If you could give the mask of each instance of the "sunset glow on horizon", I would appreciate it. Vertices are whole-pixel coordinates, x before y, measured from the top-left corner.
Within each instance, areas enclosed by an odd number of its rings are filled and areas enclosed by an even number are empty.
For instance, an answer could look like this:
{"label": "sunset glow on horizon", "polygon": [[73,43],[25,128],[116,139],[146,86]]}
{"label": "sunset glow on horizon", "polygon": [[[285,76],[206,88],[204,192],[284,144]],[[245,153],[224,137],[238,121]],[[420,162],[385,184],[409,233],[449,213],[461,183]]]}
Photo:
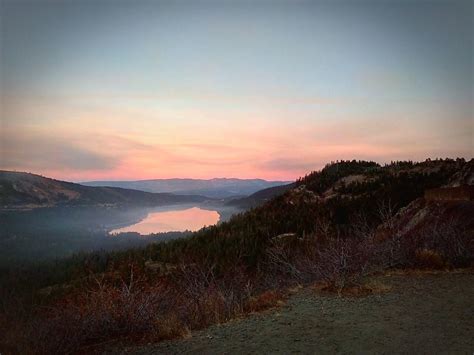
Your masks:
{"label": "sunset glow on horizon", "polygon": [[99,180],[133,180],[159,178],[204,178],[227,177],[293,180],[332,161],[342,159],[364,159],[384,163],[393,160],[421,160],[440,157],[474,158],[472,1],[294,1],[258,2],[78,1],[0,1],[1,26],[0,63],[0,169],[32,172],[59,179],[74,181]]}

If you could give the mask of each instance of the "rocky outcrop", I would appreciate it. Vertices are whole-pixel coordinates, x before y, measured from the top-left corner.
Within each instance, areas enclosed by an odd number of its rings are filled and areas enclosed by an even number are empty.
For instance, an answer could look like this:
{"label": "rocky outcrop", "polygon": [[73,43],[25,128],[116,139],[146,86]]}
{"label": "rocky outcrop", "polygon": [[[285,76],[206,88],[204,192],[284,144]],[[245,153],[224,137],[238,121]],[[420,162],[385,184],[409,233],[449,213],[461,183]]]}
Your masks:
{"label": "rocky outcrop", "polygon": [[286,203],[291,205],[295,205],[299,203],[314,203],[322,200],[319,196],[318,196],[312,191],[307,189],[305,185],[301,185],[297,187],[288,192],[286,196],[285,197],[285,201]]}
{"label": "rocky outcrop", "polygon": [[446,187],[426,190],[424,195],[426,200],[431,201],[474,201],[474,185],[460,185],[462,186],[450,187]]}
{"label": "rocky outcrop", "polygon": [[461,169],[452,176],[448,184],[449,187],[453,187],[465,185],[474,185],[474,159],[472,159],[466,163]]}
{"label": "rocky outcrop", "polygon": [[440,200],[432,201],[421,198],[414,201],[404,208],[400,209],[391,222],[394,230],[400,235],[409,235],[430,227],[442,224],[451,224],[457,228],[474,234],[474,201],[455,200],[451,201]]}
{"label": "rocky outcrop", "polygon": [[145,269],[153,273],[156,273],[162,275],[167,275],[171,273],[176,270],[177,270],[177,266],[173,264],[169,263],[161,262],[150,260],[149,260],[145,262]]}

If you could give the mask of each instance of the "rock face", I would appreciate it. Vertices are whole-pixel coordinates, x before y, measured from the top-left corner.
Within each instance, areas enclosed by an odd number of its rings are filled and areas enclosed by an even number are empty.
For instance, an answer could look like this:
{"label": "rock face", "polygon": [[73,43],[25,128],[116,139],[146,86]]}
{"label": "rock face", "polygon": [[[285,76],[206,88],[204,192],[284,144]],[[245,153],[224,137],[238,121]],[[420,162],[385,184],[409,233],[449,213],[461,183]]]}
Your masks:
{"label": "rock face", "polygon": [[463,186],[449,187],[439,188],[426,190],[424,195],[426,200],[431,201],[474,201],[474,185],[461,185]]}
{"label": "rock face", "polygon": [[453,187],[465,185],[474,185],[474,159],[472,159],[466,163],[462,168],[462,169],[454,174],[450,180],[448,186]]}
{"label": "rock face", "polygon": [[294,205],[302,202],[305,203],[315,203],[322,200],[319,196],[318,196],[312,191],[307,189],[305,185],[301,185],[289,191],[285,197],[285,201],[287,204]]}
{"label": "rock face", "polygon": [[431,201],[423,198],[421,198],[414,201],[404,208],[401,209],[393,218],[394,229],[398,231],[400,235],[410,235],[424,229],[438,225],[447,224],[454,226],[469,233],[474,236],[474,201],[456,200],[435,200]]}

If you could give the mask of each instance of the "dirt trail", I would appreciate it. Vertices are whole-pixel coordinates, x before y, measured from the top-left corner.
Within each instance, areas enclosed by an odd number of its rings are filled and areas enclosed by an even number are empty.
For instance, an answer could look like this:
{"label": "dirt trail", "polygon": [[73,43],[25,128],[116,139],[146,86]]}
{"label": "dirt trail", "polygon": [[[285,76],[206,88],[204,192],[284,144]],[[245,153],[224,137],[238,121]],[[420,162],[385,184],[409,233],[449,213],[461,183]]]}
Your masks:
{"label": "dirt trail", "polygon": [[474,354],[474,273],[441,273],[432,275],[388,275],[379,277],[375,280],[391,287],[390,292],[358,298],[316,294],[314,290],[306,289],[291,297],[283,308],[271,311],[193,333],[191,338],[164,342],[148,347],[122,349],[128,353],[147,354],[285,354],[344,353],[373,353]]}

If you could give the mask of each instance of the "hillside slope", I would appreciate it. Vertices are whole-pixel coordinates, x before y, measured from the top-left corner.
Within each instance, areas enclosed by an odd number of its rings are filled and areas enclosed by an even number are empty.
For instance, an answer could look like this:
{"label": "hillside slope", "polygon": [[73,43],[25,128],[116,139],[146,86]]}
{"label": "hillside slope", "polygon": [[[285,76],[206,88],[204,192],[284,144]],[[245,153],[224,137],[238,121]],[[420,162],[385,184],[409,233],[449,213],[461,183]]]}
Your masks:
{"label": "hillside slope", "polygon": [[207,198],[202,196],[176,195],[165,193],[159,194],[127,189],[107,187],[90,187],[72,183],[52,179],[33,174],[20,172],[0,171],[0,205],[2,209],[19,208],[28,208],[65,205],[130,205],[151,206],[173,204],[177,203],[200,202],[207,200]]}
{"label": "hillside slope", "polygon": [[82,182],[81,184],[87,186],[101,186],[116,187],[139,190],[157,193],[170,193],[183,195],[200,195],[212,198],[223,198],[241,196],[246,196],[263,189],[290,183],[286,181],[268,181],[260,179],[213,178],[215,179],[160,179],[129,181],[96,181]]}
{"label": "hillside slope", "polygon": [[277,196],[281,195],[295,187],[297,185],[294,183],[293,183],[267,188],[256,192],[247,197],[234,199],[225,204],[225,205],[236,207],[242,209],[246,209],[260,205],[268,201]]}
{"label": "hillside slope", "polygon": [[445,160],[428,160],[420,163],[406,162],[395,162],[388,165],[382,166],[374,162],[356,161],[344,161],[328,164],[320,171],[314,171],[294,183],[277,186],[261,190],[247,197],[233,199],[225,204],[243,209],[247,209],[259,206],[285,193],[296,194],[306,191],[312,194],[312,198],[324,203],[334,198],[353,199],[360,199],[369,194],[373,194],[377,190],[385,195],[377,195],[378,200],[383,200],[387,195],[396,194],[395,189],[406,190],[410,195],[399,194],[391,203],[402,207],[412,200],[412,193],[418,197],[422,196],[424,189],[432,187],[470,185],[474,185],[474,160],[467,161],[447,159]]}
{"label": "hillside slope", "polygon": [[[290,287],[321,282],[326,291],[364,290],[362,282],[366,276],[397,268],[465,268],[471,266],[474,259],[474,202],[468,194],[449,200],[450,194],[425,194],[425,190],[451,185],[464,184],[474,172],[473,161],[445,159],[418,163],[398,162],[383,166],[367,161],[343,161],[329,164],[320,171],[314,172],[297,181],[295,187],[255,208],[234,216],[227,222],[204,228],[187,238],[149,245],[145,248],[112,253],[101,253],[66,259],[50,269],[25,275],[29,287],[39,289],[47,286],[62,285],[58,290],[82,279],[85,283],[63,302],[53,305],[54,313],[35,325],[29,333],[22,330],[20,337],[34,340],[37,329],[45,329],[41,341],[31,342],[32,349],[43,348],[45,353],[65,352],[64,343],[72,351],[82,345],[90,346],[90,339],[100,342],[141,334],[142,339],[161,339],[170,337],[170,328],[157,328],[155,324],[173,324],[171,336],[178,336],[216,323],[220,323],[275,304],[280,294]],[[96,285],[94,280],[86,281],[91,272],[108,277],[107,283]],[[131,290],[123,287],[124,281],[135,278],[144,282]],[[17,283],[16,278],[4,280],[5,285]],[[403,314],[417,306],[400,307]],[[373,337],[373,327],[369,326],[366,334]],[[360,319],[360,314],[370,314],[369,308],[353,318]],[[421,300],[417,290],[412,300]],[[408,334],[420,334],[414,327]],[[94,284],[97,290],[95,294],[89,291]],[[386,312],[371,312],[376,317]],[[124,333],[123,324],[131,325]],[[461,305],[458,310],[465,311],[465,305]],[[433,324],[446,324],[437,320]],[[25,326],[15,329],[29,329]],[[395,343],[393,349],[400,349]],[[299,315],[295,319],[305,319]]]}
{"label": "hillside slope", "polygon": [[407,162],[397,162],[384,166],[372,162],[356,161],[345,161],[329,164],[320,171],[314,172],[297,181],[296,187],[246,212],[234,216],[227,222],[196,232],[190,239],[178,241],[167,246],[155,245],[145,252],[152,257],[158,257],[175,263],[185,255],[192,259],[202,259],[225,267],[240,262],[253,267],[265,258],[265,252],[276,236],[287,234],[303,237],[324,229],[330,234],[350,237],[362,223],[366,229],[374,228],[380,224],[385,216],[394,214],[415,200],[423,197],[425,190],[446,185],[461,171],[465,174],[469,175],[474,173],[473,161],[447,159],[417,163]]}

